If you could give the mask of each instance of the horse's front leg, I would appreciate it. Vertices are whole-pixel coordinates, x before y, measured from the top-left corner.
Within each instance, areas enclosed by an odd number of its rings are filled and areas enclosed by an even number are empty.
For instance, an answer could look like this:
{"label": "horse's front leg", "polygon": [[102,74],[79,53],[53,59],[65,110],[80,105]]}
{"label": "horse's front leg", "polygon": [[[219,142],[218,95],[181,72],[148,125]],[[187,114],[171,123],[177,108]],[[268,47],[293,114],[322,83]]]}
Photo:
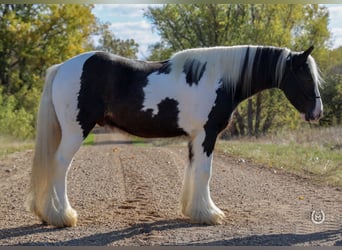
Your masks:
{"label": "horse's front leg", "polygon": [[[211,169],[213,154],[213,150],[217,135],[215,134],[210,138],[206,137],[205,131],[201,131],[189,144],[189,153],[190,163],[185,172],[183,183],[183,187],[181,201],[181,207],[183,215],[190,217],[191,221],[196,223],[215,224],[220,224],[224,217],[224,213],[215,205],[210,196],[209,182],[211,175]],[[209,142],[210,145],[207,148],[205,142]]]}

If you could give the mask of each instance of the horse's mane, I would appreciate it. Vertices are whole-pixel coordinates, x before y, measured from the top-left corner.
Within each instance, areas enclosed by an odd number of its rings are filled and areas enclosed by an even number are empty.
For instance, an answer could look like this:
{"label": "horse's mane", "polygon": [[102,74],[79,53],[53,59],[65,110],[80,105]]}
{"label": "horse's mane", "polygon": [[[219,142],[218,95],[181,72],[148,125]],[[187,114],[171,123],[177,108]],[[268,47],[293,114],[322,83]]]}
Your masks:
{"label": "horse's mane", "polygon": [[[252,83],[252,75],[255,71],[255,67],[266,67],[270,68],[273,64],[275,83],[279,86],[282,80],[285,71],[286,61],[289,54],[297,52],[292,52],[287,48],[281,48],[269,46],[262,46],[244,45],[242,46],[220,47],[199,48],[184,50],[174,54],[170,59],[172,63],[173,72],[177,74],[182,72],[184,63],[188,60],[196,60],[207,63],[207,65],[211,65],[209,74],[221,79],[213,79],[217,81],[222,80],[226,88],[234,92],[237,84],[242,81],[243,87],[247,92]],[[308,61],[311,72],[313,75],[316,83],[320,85],[321,79],[314,59],[310,56]]]}

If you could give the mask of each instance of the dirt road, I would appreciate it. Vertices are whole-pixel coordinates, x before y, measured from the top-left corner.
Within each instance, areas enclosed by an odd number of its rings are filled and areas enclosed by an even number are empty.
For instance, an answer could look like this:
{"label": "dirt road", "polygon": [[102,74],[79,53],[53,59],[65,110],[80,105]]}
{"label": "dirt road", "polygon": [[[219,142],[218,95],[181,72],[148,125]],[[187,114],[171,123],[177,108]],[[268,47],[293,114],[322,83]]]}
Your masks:
{"label": "dirt road", "polygon": [[[342,189],[314,184],[310,180],[281,172],[218,152],[214,156],[211,190],[213,201],[227,214],[223,225],[213,226],[193,225],[179,213],[179,199],[184,167],[187,163],[187,149],[184,144],[157,146],[150,144],[142,146],[130,144],[124,136],[97,134],[95,146],[83,146],[75,157],[68,179],[69,185],[69,198],[72,205],[79,213],[78,227],[61,229],[43,225],[23,207],[28,186],[31,159],[33,154],[32,150],[12,154],[0,160],[0,245],[99,245],[130,246],[153,245],[302,245],[308,246],[319,245],[342,245]],[[315,216],[315,223],[310,219],[313,211]],[[322,210],[325,216],[324,221],[321,220]]]}

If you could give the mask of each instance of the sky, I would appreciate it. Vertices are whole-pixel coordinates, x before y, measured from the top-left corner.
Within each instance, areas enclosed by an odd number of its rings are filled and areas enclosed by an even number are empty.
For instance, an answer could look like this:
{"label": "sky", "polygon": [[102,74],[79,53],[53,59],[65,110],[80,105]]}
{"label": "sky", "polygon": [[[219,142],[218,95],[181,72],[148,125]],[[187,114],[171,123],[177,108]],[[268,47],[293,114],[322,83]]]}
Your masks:
{"label": "sky", "polygon": [[[138,59],[145,59],[149,56],[148,46],[158,42],[160,38],[155,30],[153,30],[151,23],[142,15],[149,6],[155,6],[157,5],[137,4],[95,4],[93,11],[94,15],[102,22],[106,22],[110,23],[110,28],[117,38],[125,40],[126,39],[134,39],[139,45]],[[329,28],[332,33],[333,49],[342,45],[342,4],[324,4],[329,10],[330,15]]]}

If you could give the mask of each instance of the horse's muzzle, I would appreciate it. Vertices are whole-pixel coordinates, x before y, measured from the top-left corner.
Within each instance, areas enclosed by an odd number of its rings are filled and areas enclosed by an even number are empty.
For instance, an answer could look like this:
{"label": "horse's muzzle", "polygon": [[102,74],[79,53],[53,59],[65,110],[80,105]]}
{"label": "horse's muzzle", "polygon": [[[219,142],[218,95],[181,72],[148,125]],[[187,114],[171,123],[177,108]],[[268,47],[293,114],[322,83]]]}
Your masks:
{"label": "horse's muzzle", "polygon": [[305,114],[305,117],[304,117],[306,121],[311,122],[318,122],[323,116],[323,112],[321,109],[321,111],[314,113],[316,112],[310,112]]}
{"label": "horse's muzzle", "polygon": [[305,113],[305,115],[304,117],[306,121],[311,122],[318,122],[323,116],[323,105],[322,100],[320,96],[317,96],[316,99],[315,108],[309,112]]}

